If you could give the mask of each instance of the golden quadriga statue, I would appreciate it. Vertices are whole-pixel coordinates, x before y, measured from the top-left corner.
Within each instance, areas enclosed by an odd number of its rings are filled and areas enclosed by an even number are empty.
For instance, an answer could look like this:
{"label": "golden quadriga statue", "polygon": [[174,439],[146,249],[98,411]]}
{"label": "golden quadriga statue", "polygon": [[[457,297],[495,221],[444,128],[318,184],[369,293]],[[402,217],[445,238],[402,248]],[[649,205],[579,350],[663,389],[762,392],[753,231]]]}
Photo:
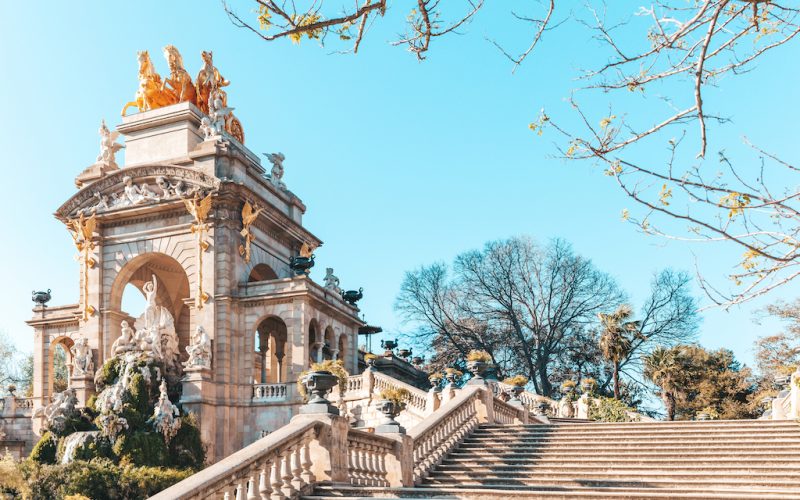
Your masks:
{"label": "golden quadriga statue", "polygon": [[[172,44],[164,47],[163,52],[169,66],[169,76],[163,79],[155,70],[150,58],[148,51],[140,51],[137,56],[139,65],[139,87],[135,96],[135,100],[127,103],[121,112],[124,117],[129,107],[135,107],[140,111],[146,111],[182,102],[193,102],[205,115],[210,113],[210,105],[215,94],[223,99],[223,106],[227,107],[227,95],[222,88],[229,85],[229,81],[224,79],[217,68],[213,66],[213,52],[202,51],[203,65],[194,83],[184,66],[181,54]],[[241,123],[232,113],[228,113],[225,122],[225,131],[240,142],[244,144],[244,135]]]}

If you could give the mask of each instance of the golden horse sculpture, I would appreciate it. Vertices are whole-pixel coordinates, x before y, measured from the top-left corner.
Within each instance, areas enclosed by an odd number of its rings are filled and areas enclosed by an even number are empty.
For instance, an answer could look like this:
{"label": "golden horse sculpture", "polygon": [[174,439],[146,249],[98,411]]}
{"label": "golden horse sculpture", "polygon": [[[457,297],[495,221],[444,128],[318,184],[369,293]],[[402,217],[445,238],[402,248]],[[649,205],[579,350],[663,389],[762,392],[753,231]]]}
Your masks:
{"label": "golden horse sculpture", "polygon": [[[197,93],[197,104],[203,113],[210,115],[210,105],[212,97],[216,91],[222,99],[223,107],[227,107],[227,93],[221,88],[231,84],[228,80],[224,79],[217,68],[213,64],[213,51],[202,51],[201,56],[203,61],[203,65],[197,76],[195,82],[195,86]],[[244,144],[244,132],[240,121],[230,112],[225,121],[225,130],[232,136],[237,139],[240,143]]]}
{"label": "golden horse sculpture", "polygon": [[[139,88],[135,96],[135,100],[127,103],[122,110],[122,116],[126,116],[128,108],[135,107],[141,112],[187,101],[197,105],[204,114],[210,114],[210,103],[215,92],[222,97],[223,107],[227,107],[227,95],[222,88],[230,84],[213,64],[213,52],[202,51],[203,65],[194,83],[183,64],[182,56],[174,45],[168,45],[162,49],[170,70],[169,76],[163,79],[155,70],[147,50],[138,52],[139,72]],[[225,131],[244,145],[244,134],[241,122],[231,112],[225,117]]]}
{"label": "golden horse sculpture", "polygon": [[160,76],[155,70],[147,50],[137,52],[137,57],[139,65],[139,87],[135,96],[135,100],[127,103],[122,110],[122,116],[126,116],[126,113],[129,107],[136,107],[140,112],[158,108],[175,103],[175,95],[168,92],[164,92],[162,88],[163,84]]}

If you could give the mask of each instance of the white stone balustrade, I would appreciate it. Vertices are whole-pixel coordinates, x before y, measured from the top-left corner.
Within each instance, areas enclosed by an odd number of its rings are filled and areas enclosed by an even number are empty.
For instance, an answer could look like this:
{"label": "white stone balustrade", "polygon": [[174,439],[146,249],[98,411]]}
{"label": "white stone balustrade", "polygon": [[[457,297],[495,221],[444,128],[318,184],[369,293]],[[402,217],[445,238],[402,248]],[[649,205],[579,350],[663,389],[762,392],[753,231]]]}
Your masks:
{"label": "white stone balustrade", "polygon": [[287,425],[217,463],[154,496],[153,500],[215,499],[233,500],[258,499],[292,499],[308,493],[317,482],[382,487],[409,487],[417,483],[459,443],[481,423],[528,423],[528,410],[498,400],[487,386],[470,386],[458,391],[456,397],[431,414],[407,434],[376,434],[352,428],[344,417],[328,415],[298,415]]}
{"label": "white stone balustrade", "polygon": [[286,401],[288,398],[288,384],[282,383],[275,383],[271,384],[253,384],[253,402],[275,402]]}

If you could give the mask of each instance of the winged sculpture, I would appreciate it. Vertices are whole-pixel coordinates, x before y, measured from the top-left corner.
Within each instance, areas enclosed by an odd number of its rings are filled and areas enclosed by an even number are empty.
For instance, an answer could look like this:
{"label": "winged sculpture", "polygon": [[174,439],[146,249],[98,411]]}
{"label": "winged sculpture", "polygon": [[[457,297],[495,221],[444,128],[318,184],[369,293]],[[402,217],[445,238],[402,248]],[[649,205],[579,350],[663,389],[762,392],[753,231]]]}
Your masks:
{"label": "winged sculpture", "polygon": [[250,259],[250,245],[254,238],[253,234],[250,230],[250,227],[264,209],[257,206],[254,207],[249,201],[245,201],[242,211],[242,220],[243,228],[240,234],[244,239],[244,243],[239,246],[239,254],[244,257],[245,261],[249,263]]}
{"label": "winged sculpture", "polygon": [[[182,199],[189,213],[194,217],[195,225],[201,225],[205,223],[212,206],[212,193],[210,193],[201,199],[200,194],[196,192],[192,199]],[[193,233],[195,229],[193,226]]]}

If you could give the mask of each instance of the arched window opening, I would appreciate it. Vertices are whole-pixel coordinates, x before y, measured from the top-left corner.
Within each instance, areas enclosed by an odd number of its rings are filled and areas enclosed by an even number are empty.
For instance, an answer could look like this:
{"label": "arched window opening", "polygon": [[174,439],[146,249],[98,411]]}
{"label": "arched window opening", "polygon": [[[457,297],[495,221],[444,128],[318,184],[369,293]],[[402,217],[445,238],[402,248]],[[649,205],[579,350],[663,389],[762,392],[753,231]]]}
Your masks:
{"label": "arched window opening", "polygon": [[271,280],[277,279],[278,277],[274,270],[269,266],[263,263],[255,266],[250,273],[248,278],[248,282],[255,282]]}

